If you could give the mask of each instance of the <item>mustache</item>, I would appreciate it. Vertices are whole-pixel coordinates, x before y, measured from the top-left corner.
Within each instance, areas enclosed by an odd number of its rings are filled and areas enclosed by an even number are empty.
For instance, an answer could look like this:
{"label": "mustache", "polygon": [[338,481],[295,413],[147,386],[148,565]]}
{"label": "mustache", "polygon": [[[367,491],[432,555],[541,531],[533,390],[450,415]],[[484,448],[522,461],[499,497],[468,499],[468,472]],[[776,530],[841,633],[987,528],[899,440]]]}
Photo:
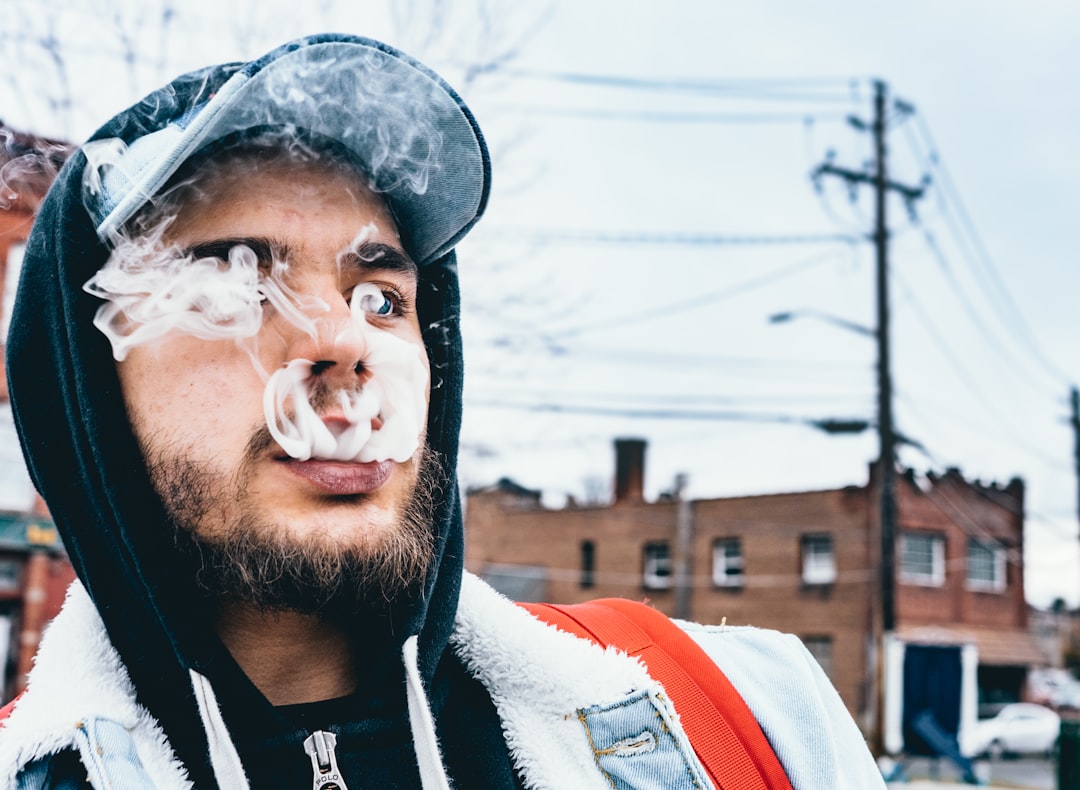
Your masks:
{"label": "mustache", "polygon": [[[362,386],[332,388],[321,381],[316,381],[311,385],[308,400],[316,414],[322,414],[339,405],[342,391],[347,395],[357,394],[362,391]],[[250,431],[243,453],[243,461],[254,461],[260,458],[277,445],[266,423],[261,422]],[[295,407],[290,407],[286,412],[285,416],[290,420],[295,419]]]}

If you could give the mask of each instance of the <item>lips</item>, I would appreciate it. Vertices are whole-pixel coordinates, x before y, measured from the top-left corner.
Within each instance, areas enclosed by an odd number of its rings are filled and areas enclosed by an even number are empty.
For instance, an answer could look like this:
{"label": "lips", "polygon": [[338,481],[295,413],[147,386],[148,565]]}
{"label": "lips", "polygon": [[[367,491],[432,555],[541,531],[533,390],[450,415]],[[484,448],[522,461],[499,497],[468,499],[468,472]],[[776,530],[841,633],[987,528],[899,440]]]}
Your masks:
{"label": "lips", "polygon": [[280,462],[291,472],[325,494],[341,496],[369,494],[381,488],[390,478],[394,464],[390,461],[361,463],[319,460],[315,459],[303,461],[283,458]]}

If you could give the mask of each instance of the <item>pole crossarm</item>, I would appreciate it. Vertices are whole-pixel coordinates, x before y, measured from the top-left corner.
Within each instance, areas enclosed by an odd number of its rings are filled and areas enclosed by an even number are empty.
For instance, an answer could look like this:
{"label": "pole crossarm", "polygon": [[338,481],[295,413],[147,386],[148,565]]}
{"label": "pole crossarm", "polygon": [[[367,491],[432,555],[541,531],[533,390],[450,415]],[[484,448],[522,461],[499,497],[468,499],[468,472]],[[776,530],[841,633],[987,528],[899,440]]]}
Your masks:
{"label": "pole crossarm", "polygon": [[843,179],[853,191],[863,185],[871,187],[874,194],[874,230],[871,237],[875,248],[875,297],[877,317],[876,336],[878,351],[878,414],[877,425],[880,449],[878,461],[878,529],[879,533],[878,596],[871,618],[875,658],[871,683],[873,700],[874,741],[879,752],[883,751],[884,719],[884,650],[889,637],[896,630],[897,618],[896,593],[896,545],[899,516],[896,494],[897,478],[897,445],[901,439],[894,424],[891,348],[889,282],[889,233],[887,215],[887,196],[891,192],[903,197],[909,212],[914,212],[914,202],[923,197],[930,181],[926,178],[917,186],[906,185],[889,179],[887,163],[887,84],[879,80],[874,83],[873,119],[871,123],[859,122],[851,124],[858,130],[873,135],[874,160],[870,169],[858,170],[835,165],[829,158],[812,172],[812,181],[817,188],[826,175]]}
{"label": "pole crossarm", "polygon": [[[820,165],[812,172],[811,177],[815,181],[824,175],[838,176],[850,184],[865,184],[877,187],[878,180],[876,174],[842,167],[827,162]],[[924,196],[929,182],[924,181],[918,186],[905,185],[895,181],[886,180],[883,185],[883,190],[897,192],[906,200],[910,202],[920,199]]]}

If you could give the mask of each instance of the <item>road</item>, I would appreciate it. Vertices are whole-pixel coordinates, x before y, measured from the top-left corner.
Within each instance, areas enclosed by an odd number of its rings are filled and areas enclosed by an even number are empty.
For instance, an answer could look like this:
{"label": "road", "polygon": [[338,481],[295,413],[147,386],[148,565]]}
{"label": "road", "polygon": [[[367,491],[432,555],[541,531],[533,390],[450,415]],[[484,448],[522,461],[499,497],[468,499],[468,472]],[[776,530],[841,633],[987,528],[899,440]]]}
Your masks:
{"label": "road", "polygon": [[[982,760],[976,761],[976,774],[995,787],[1014,788],[1025,790],[1056,790],[1056,764],[1052,759],[1027,757],[1018,759]],[[910,780],[939,779],[945,782],[960,783],[961,773],[947,760],[934,761],[928,758],[912,758],[907,765],[907,775]],[[904,788],[904,783],[891,783],[889,787]]]}

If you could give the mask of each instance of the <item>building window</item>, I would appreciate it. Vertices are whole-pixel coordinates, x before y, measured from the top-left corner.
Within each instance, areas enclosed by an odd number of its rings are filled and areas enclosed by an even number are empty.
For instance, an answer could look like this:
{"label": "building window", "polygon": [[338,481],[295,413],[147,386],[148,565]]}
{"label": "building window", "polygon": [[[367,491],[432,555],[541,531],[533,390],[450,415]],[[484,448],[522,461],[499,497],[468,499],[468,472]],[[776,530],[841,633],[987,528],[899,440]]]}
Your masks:
{"label": "building window", "polygon": [[742,587],[744,582],[744,564],[740,538],[726,538],[716,540],[713,544],[713,583],[719,587]]}
{"label": "building window", "polygon": [[490,586],[512,600],[522,602],[542,602],[551,600],[549,589],[549,570],[541,566],[535,566],[491,563],[483,568],[480,575]]}
{"label": "building window", "polygon": [[833,641],[831,636],[825,635],[812,635],[803,638],[803,642],[807,649],[814,657],[828,677],[832,678],[832,667]]}
{"label": "building window", "polygon": [[825,585],[835,583],[837,575],[837,571],[832,536],[825,534],[805,535],[801,538],[802,572],[802,582],[807,585]]}
{"label": "building window", "polygon": [[933,586],[943,586],[945,579],[945,542],[943,536],[923,533],[908,533],[901,536],[900,545],[900,576],[903,581],[914,584]]}
{"label": "building window", "polygon": [[580,587],[585,588],[592,587],[595,583],[595,544],[592,540],[581,541],[580,547],[581,557],[581,570]]}
{"label": "building window", "polygon": [[12,559],[0,559],[0,591],[5,593],[16,592],[19,590],[19,581],[21,564],[18,560]]}
{"label": "building window", "polygon": [[988,539],[969,538],[967,546],[967,588],[974,590],[992,592],[1003,592],[1006,587],[1006,548],[996,541]]}
{"label": "building window", "polygon": [[672,585],[672,566],[669,543],[665,542],[644,544],[644,559],[643,584],[646,589],[669,589]]}

